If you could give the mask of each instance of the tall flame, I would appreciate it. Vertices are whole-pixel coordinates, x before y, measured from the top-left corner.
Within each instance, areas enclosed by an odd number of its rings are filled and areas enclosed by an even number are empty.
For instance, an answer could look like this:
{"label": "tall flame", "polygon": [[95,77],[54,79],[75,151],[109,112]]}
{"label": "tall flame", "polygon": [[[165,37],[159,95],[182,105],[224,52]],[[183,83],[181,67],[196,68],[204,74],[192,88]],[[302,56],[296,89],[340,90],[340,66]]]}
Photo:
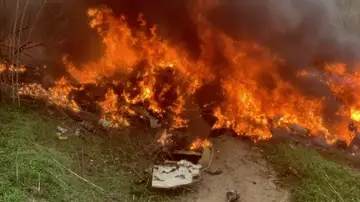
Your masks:
{"label": "tall flame", "polygon": [[[104,100],[97,102],[102,110],[102,118],[108,120],[113,123],[112,127],[119,127],[128,125],[127,115],[136,113],[130,106],[140,103],[159,116],[164,117],[169,111],[172,115],[172,127],[176,128],[185,126],[189,120],[184,118],[186,98],[193,97],[203,86],[219,79],[224,101],[212,109],[214,114],[218,118],[213,128],[231,128],[240,135],[250,136],[257,140],[267,139],[271,138],[271,127],[286,127],[290,124],[296,123],[309,129],[313,135],[324,134],[329,144],[341,139],[348,143],[352,140],[353,134],[346,129],[346,121],[337,123],[335,127],[328,127],[325,123],[326,119],[322,113],[326,100],[313,97],[303,94],[291,84],[283,80],[279,73],[279,66],[286,62],[264,47],[252,42],[242,41],[236,41],[212,28],[201,25],[202,41],[202,53],[199,59],[193,59],[183,47],[169,43],[158,35],[156,27],[147,30],[147,24],[142,15],[139,16],[140,29],[134,30],[127,24],[125,15],[117,19],[110,9],[89,9],[88,14],[91,19],[90,26],[97,31],[102,38],[106,48],[102,57],[98,60],[78,67],[65,57],[63,61],[70,76],[83,86],[90,84],[101,85],[106,81],[111,84],[107,91]],[[345,107],[338,113],[347,118],[356,121],[360,121],[360,95],[355,93],[360,81],[359,74],[353,75],[346,73],[346,66],[342,64],[330,64],[325,68],[331,74],[340,76],[349,82],[339,84],[329,78],[327,82],[336,96],[343,101]],[[41,86],[33,84],[24,86],[20,92],[24,94],[47,99],[56,104],[76,110],[81,109],[70,96],[71,90],[78,90],[83,87],[72,87],[68,79],[62,78],[49,90],[41,89]],[[223,48],[226,64],[214,64],[212,57],[214,53],[212,39],[216,40]],[[270,75],[268,79],[275,82],[271,88],[263,86],[262,82],[266,82],[265,74]],[[214,95],[203,97],[210,105]],[[310,72],[300,71],[297,76],[308,76]],[[225,65],[229,68],[220,69],[216,66]],[[350,91],[354,99],[347,98]],[[200,145],[205,142],[198,141]],[[275,122],[276,117],[281,117]]]}

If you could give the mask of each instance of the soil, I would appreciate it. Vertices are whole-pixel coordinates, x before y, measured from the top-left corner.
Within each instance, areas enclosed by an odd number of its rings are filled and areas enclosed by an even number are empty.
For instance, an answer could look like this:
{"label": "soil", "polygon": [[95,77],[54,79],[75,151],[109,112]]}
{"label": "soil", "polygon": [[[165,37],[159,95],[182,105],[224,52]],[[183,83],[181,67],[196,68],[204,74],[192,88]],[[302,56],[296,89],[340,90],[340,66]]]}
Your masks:
{"label": "soil", "polygon": [[213,149],[214,150],[211,164],[207,171],[203,172],[201,181],[193,188],[194,192],[184,197],[183,195],[180,200],[182,202],[226,202],[226,192],[236,190],[240,195],[239,202],[286,202],[290,201],[290,195],[288,191],[281,188],[275,184],[276,178],[275,172],[272,169],[263,158],[259,149],[255,149],[250,145],[242,140],[226,135],[222,136],[212,140],[214,146]]}

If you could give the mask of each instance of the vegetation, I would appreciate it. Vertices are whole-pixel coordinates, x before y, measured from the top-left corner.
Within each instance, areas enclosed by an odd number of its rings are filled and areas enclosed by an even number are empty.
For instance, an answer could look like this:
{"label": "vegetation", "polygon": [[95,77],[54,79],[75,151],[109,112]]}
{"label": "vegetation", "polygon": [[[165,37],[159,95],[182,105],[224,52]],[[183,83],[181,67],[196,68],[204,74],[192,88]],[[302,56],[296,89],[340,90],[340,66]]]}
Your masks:
{"label": "vegetation", "polygon": [[271,145],[266,145],[265,149],[268,159],[276,169],[281,179],[280,183],[288,188],[290,186],[295,201],[302,202],[355,202],[360,201],[360,174],[355,170],[349,167],[341,165],[331,160],[326,159],[315,150],[301,146],[294,146],[290,144],[281,143],[275,146]]}
{"label": "vegetation", "polygon": [[146,189],[147,178],[144,172],[146,165],[143,161],[133,161],[134,158],[145,159],[143,152],[136,147],[140,142],[125,135],[116,134],[119,138],[110,139],[93,135],[88,137],[71,135],[67,140],[60,140],[56,135],[56,128],[59,123],[64,123],[64,119],[57,119],[51,118],[37,109],[36,112],[30,109],[1,105],[0,111],[0,201],[12,202],[31,201],[126,201],[166,201],[165,198],[150,192]]}

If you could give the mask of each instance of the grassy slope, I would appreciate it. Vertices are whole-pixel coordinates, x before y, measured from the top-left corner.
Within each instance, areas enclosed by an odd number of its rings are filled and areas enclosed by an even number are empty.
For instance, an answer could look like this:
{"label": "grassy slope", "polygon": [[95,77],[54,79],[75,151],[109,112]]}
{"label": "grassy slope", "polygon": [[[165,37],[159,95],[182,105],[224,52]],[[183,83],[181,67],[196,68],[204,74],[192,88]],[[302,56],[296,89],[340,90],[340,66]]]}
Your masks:
{"label": "grassy slope", "polygon": [[[139,179],[139,175],[143,176],[142,167],[136,164],[145,157],[133,155],[141,153],[136,146],[144,144],[132,139],[108,139],[97,137],[87,137],[83,139],[75,136],[65,140],[56,139],[56,126],[63,120],[51,118],[44,114],[27,109],[6,106],[0,106],[0,201],[12,202],[27,201],[84,201],[167,201],[170,200],[134,185],[133,180]],[[336,201],[343,202],[360,201],[360,176],[356,171],[326,159],[313,150],[299,146],[293,146],[289,144],[267,144],[264,148],[269,160],[275,167],[283,184],[292,190],[295,201],[304,202],[318,202]]]}
{"label": "grassy slope", "polygon": [[131,181],[143,176],[141,166],[137,167],[133,160],[133,152],[140,152],[129,148],[137,148],[131,144],[135,141],[120,143],[116,140],[97,137],[88,137],[84,139],[74,136],[66,140],[59,140],[56,136],[56,127],[61,120],[55,120],[46,115],[26,109],[0,105],[0,201],[12,202],[31,201],[100,201],[143,201],[151,196],[151,201],[156,201],[159,197],[151,193],[147,193],[145,188],[135,192],[140,188]]}
{"label": "grassy slope", "polygon": [[326,159],[314,150],[300,146],[293,146],[290,144],[279,144],[275,146],[267,146],[265,150],[269,161],[273,164],[277,171],[284,186],[291,188],[293,195],[295,201],[302,202],[345,202],[360,201],[360,174],[352,168],[342,166],[330,160]]}

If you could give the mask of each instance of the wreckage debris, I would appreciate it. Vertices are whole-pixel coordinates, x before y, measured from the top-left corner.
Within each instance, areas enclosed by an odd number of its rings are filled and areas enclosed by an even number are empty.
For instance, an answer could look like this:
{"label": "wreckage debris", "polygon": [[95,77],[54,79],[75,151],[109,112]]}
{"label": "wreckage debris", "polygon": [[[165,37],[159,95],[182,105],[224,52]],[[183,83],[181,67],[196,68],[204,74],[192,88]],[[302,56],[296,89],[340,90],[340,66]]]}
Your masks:
{"label": "wreckage debris", "polygon": [[68,132],[68,129],[65,128],[61,126],[57,126],[57,131],[62,134],[64,134]]}
{"label": "wreckage debris", "polygon": [[153,169],[152,184],[152,188],[159,188],[168,189],[183,186],[189,185],[193,183],[200,177],[200,173],[201,165],[196,165],[186,160],[182,160],[175,163],[165,163],[161,165],[155,165]]}
{"label": "wreckage debris", "polygon": [[69,137],[65,134],[68,132],[68,129],[65,128],[59,125],[58,127],[57,125],[57,129],[58,133],[57,131],[56,135],[59,140],[67,140],[68,138]]}
{"label": "wreckage debris", "polygon": [[203,166],[204,168],[208,168],[211,164],[213,155],[213,149],[211,148],[203,148],[202,155],[201,159],[199,160],[199,164]]}
{"label": "wreckage debris", "polygon": [[[152,188],[158,188],[167,189],[176,188],[189,185],[195,183],[200,179],[201,169],[209,166],[211,155],[211,149],[203,146],[192,150],[191,143],[185,143],[190,140],[183,140],[184,135],[180,132],[176,133],[168,133],[164,131],[158,141],[162,147],[161,151],[159,154],[159,161],[153,166],[152,175]],[[188,148],[186,149],[179,149],[179,144],[181,148]],[[181,137],[176,137],[177,135],[181,135]]]}
{"label": "wreckage debris", "polygon": [[159,124],[159,120],[154,117],[150,115],[148,115],[148,116],[150,120],[150,127],[153,128],[159,128],[163,125],[160,123]]}
{"label": "wreckage debris", "polygon": [[59,132],[57,132],[56,135],[59,140],[66,140],[69,138],[67,136]]}
{"label": "wreckage debris", "polygon": [[152,179],[152,187],[155,188],[167,189],[176,188],[192,184],[200,179],[200,174],[202,166],[198,162],[202,157],[202,153],[197,151],[181,150],[176,150],[170,151],[165,149],[160,155],[161,162],[160,162],[153,166]]}
{"label": "wreckage debris", "polygon": [[76,130],[72,129],[69,129],[63,126],[60,126],[60,125],[56,127],[57,130],[56,135],[59,140],[67,140],[69,136],[80,136],[81,134],[81,129],[79,128],[74,129]]}

